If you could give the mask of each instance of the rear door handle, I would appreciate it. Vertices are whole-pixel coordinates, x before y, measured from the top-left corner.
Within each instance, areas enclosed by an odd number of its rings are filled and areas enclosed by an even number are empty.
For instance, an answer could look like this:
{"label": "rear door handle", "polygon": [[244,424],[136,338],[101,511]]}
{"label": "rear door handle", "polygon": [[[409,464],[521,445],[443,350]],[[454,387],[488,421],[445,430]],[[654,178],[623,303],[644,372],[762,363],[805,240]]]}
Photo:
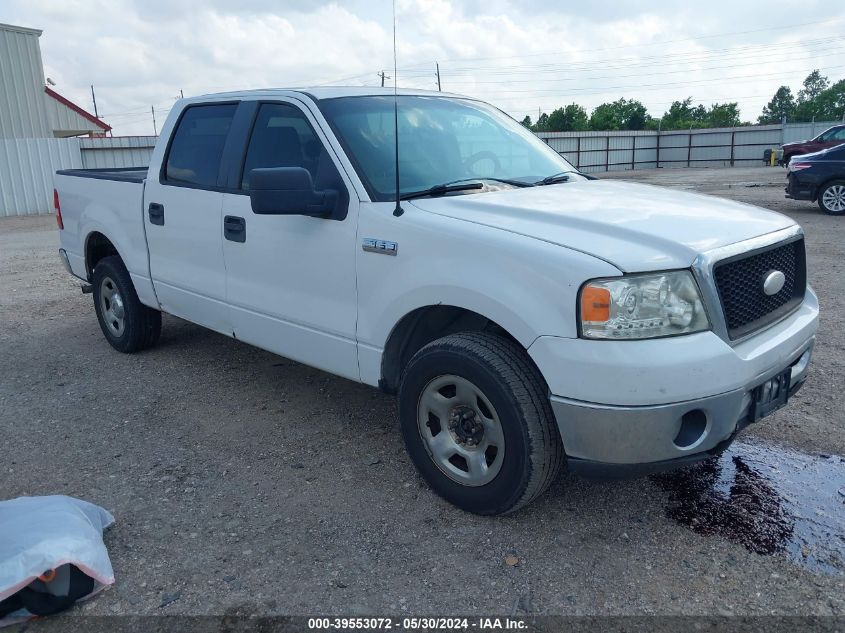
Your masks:
{"label": "rear door handle", "polygon": [[156,225],[164,225],[164,205],[157,203],[150,203],[148,209],[148,215],[150,223]]}
{"label": "rear door handle", "polygon": [[230,241],[243,243],[246,239],[246,224],[244,218],[235,216],[224,216],[224,238]]}

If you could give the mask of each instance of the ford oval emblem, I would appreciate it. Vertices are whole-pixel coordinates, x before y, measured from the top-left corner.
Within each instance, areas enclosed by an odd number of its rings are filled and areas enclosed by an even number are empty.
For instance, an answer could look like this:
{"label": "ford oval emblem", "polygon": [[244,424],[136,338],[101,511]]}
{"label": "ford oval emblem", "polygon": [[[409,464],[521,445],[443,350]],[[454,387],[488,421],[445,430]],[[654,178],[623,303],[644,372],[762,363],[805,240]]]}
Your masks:
{"label": "ford oval emblem", "polygon": [[781,291],[784,286],[786,279],[784,273],[773,269],[765,274],[763,280],[763,291],[767,296],[772,296]]}

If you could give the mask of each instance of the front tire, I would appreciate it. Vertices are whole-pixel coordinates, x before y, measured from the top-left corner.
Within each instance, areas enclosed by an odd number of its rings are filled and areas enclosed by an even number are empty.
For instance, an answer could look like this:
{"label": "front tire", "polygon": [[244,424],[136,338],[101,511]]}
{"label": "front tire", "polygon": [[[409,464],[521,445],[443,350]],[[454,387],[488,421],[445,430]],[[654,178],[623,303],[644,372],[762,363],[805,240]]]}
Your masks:
{"label": "front tire", "polygon": [[821,210],[830,215],[845,215],[845,180],[836,180],[826,184],[818,193],[818,204]]}
{"label": "front tire", "polygon": [[428,344],[415,354],[404,372],[399,391],[400,423],[407,450],[420,473],[437,493],[461,509],[483,515],[499,515],[517,510],[541,495],[555,479],[563,462],[563,447],[550,404],[544,380],[523,349],[512,341],[492,334],[471,332],[450,335]]}
{"label": "front tire", "polygon": [[161,313],[142,304],[137,295],[126,267],[118,256],[111,256],[100,259],[93,272],[93,298],[98,319],[105,338],[114,349],[124,353],[133,353],[153,346],[158,340],[161,330]]}

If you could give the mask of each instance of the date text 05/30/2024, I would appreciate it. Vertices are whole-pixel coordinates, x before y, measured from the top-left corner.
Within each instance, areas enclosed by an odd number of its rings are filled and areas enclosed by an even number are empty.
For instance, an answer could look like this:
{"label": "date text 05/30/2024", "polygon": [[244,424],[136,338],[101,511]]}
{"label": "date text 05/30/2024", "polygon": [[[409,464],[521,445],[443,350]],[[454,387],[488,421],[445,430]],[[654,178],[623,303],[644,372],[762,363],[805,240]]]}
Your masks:
{"label": "date text 05/30/2024", "polygon": [[474,618],[458,617],[405,617],[400,619],[388,617],[353,617],[349,618],[337,617],[308,618],[308,630],[381,630],[466,631],[477,630],[481,631],[492,630],[527,630],[527,624],[524,620],[517,618],[485,617]]}

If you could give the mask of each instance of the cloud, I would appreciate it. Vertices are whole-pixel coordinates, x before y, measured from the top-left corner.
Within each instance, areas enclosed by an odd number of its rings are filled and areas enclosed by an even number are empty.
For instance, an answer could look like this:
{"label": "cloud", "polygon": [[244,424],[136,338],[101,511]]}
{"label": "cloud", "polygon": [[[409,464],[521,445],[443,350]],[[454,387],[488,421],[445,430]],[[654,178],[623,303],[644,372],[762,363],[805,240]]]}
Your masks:
{"label": "cloud", "polygon": [[[781,83],[797,86],[810,69],[819,67],[833,78],[845,77],[845,40],[841,39],[843,20],[820,22],[841,14],[834,0],[820,0],[803,6],[800,19],[779,0],[767,3],[761,15],[760,5],[715,0],[706,6],[673,0],[664,2],[592,0],[579,6],[546,0],[397,0],[400,85],[436,89],[435,62],[439,61],[444,89],[476,96],[495,103],[517,117],[576,101],[589,108],[622,97],[640,99],[658,116],[676,99],[692,96],[695,101],[739,101],[744,119],[752,120]],[[13,0],[4,2],[2,21],[44,29],[41,42],[46,74],[58,83],[58,91],[90,110],[90,85],[94,83],[100,112],[117,134],[151,134],[150,106],[156,107],[159,124],[181,89],[187,95],[243,88],[309,85],[336,82],[377,85],[382,68],[392,75],[391,4],[388,0],[335,2],[312,0],[108,0]],[[759,30],[791,24],[789,28]]]}

